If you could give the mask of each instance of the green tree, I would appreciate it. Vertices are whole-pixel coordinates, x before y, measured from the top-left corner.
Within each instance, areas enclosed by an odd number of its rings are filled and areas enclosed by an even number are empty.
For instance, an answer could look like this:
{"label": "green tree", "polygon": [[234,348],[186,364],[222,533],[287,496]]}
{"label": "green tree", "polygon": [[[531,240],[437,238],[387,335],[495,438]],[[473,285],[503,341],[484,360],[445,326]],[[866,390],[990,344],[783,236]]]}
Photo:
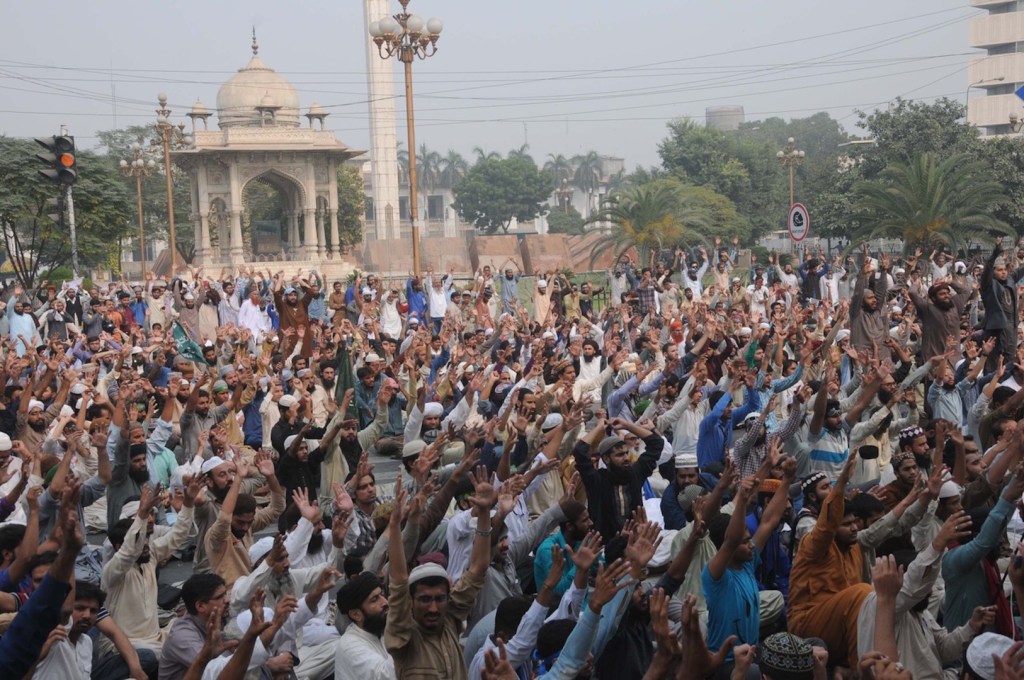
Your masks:
{"label": "green tree", "polygon": [[547,173],[552,179],[553,185],[557,187],[561,184],[564,179],[567,183],[572,180],[574,168],[570,159],[561,154],[548,154],[548,158],[543,167],[543,171]]}
{"label": "green tree", "polygon": [[449,149],[446,156],[441,159],[441,164],[440,185],[449,190],[461,181],[465,176],[469,170],[469,166],[463,156],[454,150]]}
{"label": "green tree", "polygon": [[942,159],[934,153],[924,153],[905,163],[891,163],[877,179],[863,181],[855,187],[855,205],[858,227],[851,237],[851,247],[861,242],[878,238],[903,239],[905,249],[942,243],[954,251],[965,247],[968,240],[990,241],[994,235],[1013,235],[1012,229],[1004,222],[993,215],[994,209],[1005,201],[1005,194],[985,163],[965,154],[956,154]]}
{"label": "green tree", "polygon": [[691,242],[703,242],[709,219],[706,207],[686,199],[679,186],[669,181],[661,181],[630,188],[604,199],[599,211],[587,223],[610,223],[610,230],[595,243],[592,251],[591,264],[604,252],[611,250],[617,259],[628,250],[636,249],[640,262],[646,263],[660,250]]}
{"label": "green tree", "polygon": [[1006,200],[995,210],[994,215],[1008,224],[1019,235],[1024,235],[1024,140],[1018,136],[1000,136],[985,140],[979,144],[977,155],[991,166],[993,176],[1004,189]]}
{"label": "green tree", "polygon": [[889,108],[869,113],[859,112],[858,127],[863,128],[876,143],[857,147],[852,154],[864,179],[873,179],[882,173],[887,166],[894,162],[908,163],[922,153],[934,153],[944,157],[958,153],[970,153],[977,150],[980,142],[977,129],[964,121],[965,107],[959,101],[943,98],[930,103],[897,99]]}
{"label": "green tree", "polygon": [[529,144],[522,144],[519,148],[510,150],[507,156],[510,158],[522,158],[528,160],[532,163],[536,164],[533,158],[529,153]]}
{"label": "green tree", "polygon": [[554,208],[547,215],[548,231],[551,233],[573,235],[582,235],[585,231],[585,220],[573,206],[568,206],[568,209]]}
{"label": "green tree", "polygon": [[[62,230],[48,215],[56,211],[50,204],[64,189],[40,179],[36,171],[42,166],[34,156],[40,150],[32,141],[0,136],[0,232],[6,254],[20,283],[27,288],[33,287],[40,272],[52,269],[71,260],[71,244],[68,229]],[[79,261],[82,267],[106,266],[116,257],[121,239],[131,236],[134,203],[111,159],[80,149],[77,155],[79,180],[73,188]]]}
{"label": "green tree", "polygon": [[501,158],[501,154],[495,151],[485,152],[481,146],[475,146],[472,151],[476,157],[476,162],[483,160],[496,160]]}
{"label": "green tree", "polygon": [[[166,184],[162,146],[154,126],[143,125],[96,132],[100,147],[111,165],[116,170],[121,159],[131,161],[134,157],[131,147],[134,143],[140,144],[144,160],[155,162],[155,172],[142,178],[143,215],[147,241],[154,236],[167,241],[169,235]],[[191,262],[194,255],[194,234],[190,217],[191,205],[190,181],[187,172],[172,164],[172,176],[177,247],[180,255],[187,262]],[[134,200],[136,189],[135,177],[123,177],[122,181]],[[137,209],[132,218],[135,223],[137,236]]]}
{"label": "green tree", "polygon": [[588,197],[586,209],[589,217],[592,211],[591,198],[597,193],[602,179],[601,156],[595,151],[590,151],[584,154],[575,156],[572,160],[574,167],[574,173],[571,183]]}
{"label": "green tree", "polygon": [[337,168],[339,238],[342,251],[347,251],[362,242],[363,236],[363,220],[365,209],[365,196],[362,176],[360,170],[355,166],[343,164]]}
{"label": "green tree", "polygon": [[454,187],[455,201],[452,205],[462,218],[487,233],[493,233],[500,229],[507,232],[513,218],[521,223],[532,220],[547,210],[546,202],[553,189],[551,178],[539,171],[533,162],[524,158],[514,158],[497,159],[485,157],[478,161],[469,171],[464,179]]}

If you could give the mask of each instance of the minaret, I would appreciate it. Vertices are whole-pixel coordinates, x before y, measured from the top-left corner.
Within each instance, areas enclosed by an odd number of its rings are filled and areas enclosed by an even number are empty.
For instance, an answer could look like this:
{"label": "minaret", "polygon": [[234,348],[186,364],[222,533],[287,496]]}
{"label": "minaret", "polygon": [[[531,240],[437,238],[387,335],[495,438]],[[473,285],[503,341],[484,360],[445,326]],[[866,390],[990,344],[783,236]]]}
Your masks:
{"label": "minaret", "polygon": [[[371,138],[371,157],[374,195],[375,239],[400,239],[398,160],[397,155],[397,136],[393,81],[394,61],[382,59],[368,31],[369,23],[390,16],[390,0],[364,0],[364,26],[363,31],[367,54],[367,68]],[[389,204],[392,208],[391,230],[388,234],[386,208]]]}

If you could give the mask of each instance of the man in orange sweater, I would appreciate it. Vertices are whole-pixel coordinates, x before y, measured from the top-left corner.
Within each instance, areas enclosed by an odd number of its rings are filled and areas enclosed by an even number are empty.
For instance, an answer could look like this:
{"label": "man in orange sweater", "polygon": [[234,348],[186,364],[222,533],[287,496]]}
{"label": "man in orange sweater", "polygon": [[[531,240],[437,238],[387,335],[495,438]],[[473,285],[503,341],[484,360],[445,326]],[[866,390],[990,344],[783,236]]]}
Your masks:
{"label": "man in orange sweater", "polygon": [[859,524],[856,516],[845,512],[845,490],[858,456],[851,455],[831,492],[823,503],[816,525],[801,541],[791,570],[788,619],[790,631],[795,635],[806,637],[819,637],[826,641],[831,656],[838,664],[849,667],[857,662],[857,620],[862,603],[872,591],[872,586],[863,581],[863,557],[857,538]]}

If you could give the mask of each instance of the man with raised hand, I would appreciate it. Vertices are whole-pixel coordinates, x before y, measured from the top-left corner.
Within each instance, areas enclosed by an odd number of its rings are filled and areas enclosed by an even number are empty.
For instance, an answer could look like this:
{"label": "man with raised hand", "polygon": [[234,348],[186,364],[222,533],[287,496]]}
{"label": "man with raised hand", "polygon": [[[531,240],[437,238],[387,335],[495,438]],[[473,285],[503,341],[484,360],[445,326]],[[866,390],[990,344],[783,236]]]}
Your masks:
{"label": "man with raised hand", "polygon": [[192,527],[192,515],[195,499],[201,487],[198,479],[189,477],[184,480],[183,508],[170,532],[154,538],[154,510],[161,498],[161,488],[145,486],[134,518],[122,519],[110,528],[109,535],[115,554],[102,570],[101,586],[108,594],[108,608],[115,621],[136,647],[145,647],[159,653],[168,632],[160,627],[157,609],[157,565],[166,560],[184,544]]}
{"label": "man with raised hand", "polygon": [[389,611],[384,639],[386,648],[394,658],[397,675],[401,677],[434,678],[438,680],[469,680],[459,640],[461,629],[483,585],[490,558],[491,510],[498,502],[498,492],[490,482],[486,468],[480,465],[471,479],[475,492],[469,501],[477,510],[477,525],[469,567],[454,585],[449,581],[445,568],[433,563],[422,564],[409,572],[401,535],[401,517],[407,496],[399,476],[394,508],[389,522],[390,582]]}

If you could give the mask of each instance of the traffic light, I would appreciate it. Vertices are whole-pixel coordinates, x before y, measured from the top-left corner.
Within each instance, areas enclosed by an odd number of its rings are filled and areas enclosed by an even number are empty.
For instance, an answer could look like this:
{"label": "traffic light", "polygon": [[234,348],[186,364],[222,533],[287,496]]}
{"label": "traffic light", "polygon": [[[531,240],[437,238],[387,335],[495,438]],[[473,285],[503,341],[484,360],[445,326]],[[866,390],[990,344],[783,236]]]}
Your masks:
{"label": "traffic light", "polygon": [[77,179],[77,162],[74,138],[66,135],[34,139],[37,143],[46,149],[45,153],[36,154],[36,158],[44,162],[49,167],[38,171],[42,176],[54,183],[65,185],[73,185]]}

